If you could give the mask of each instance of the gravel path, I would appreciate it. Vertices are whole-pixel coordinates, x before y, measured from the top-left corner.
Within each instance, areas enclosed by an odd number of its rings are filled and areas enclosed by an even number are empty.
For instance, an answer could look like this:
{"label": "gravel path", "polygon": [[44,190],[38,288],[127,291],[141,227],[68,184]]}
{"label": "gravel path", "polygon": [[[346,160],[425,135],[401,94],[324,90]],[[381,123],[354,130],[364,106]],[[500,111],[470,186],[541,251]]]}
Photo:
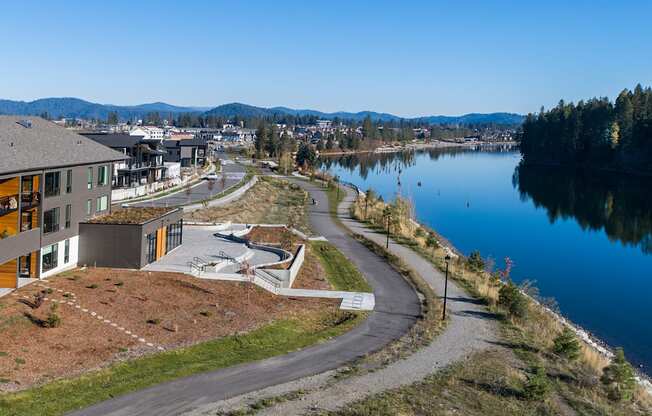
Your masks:
{"label": "gravel path", "polygon": [[[496,340],[496,325],[491,314],[478,302],[449,280],[448,289],[448,311],[450,321],[443,333],[436,337],[431,344],[408,357],[377,371],[360,376],[347,378],[328,387],[321,387],[328,378],[324,376],[307,378],[270,388],[253,395],[242,396],[223,403],[223,408],[233,408],[256,399],[299,390],[313,390],[297,400],[285,402],[262,410],[258,415],[298,415],[320,410],[333,410],[372,394],[417,382],[440,369],[460,360],[467,358],[472,353],[495,346],[491,342]],[[399,256],[416,272],[429,283],[436,293],[443,294],[444,277],[441,272],[413,251],[390,240],[390,251]],[[349,218],[348,209],[354,198],[354,192],[347,189],[347,196],[344,202],[340,205],[338,213],[343,224],[353,232],[360,234],[373,241],[384,246],[386,237],[369,230],[356,221]]]}

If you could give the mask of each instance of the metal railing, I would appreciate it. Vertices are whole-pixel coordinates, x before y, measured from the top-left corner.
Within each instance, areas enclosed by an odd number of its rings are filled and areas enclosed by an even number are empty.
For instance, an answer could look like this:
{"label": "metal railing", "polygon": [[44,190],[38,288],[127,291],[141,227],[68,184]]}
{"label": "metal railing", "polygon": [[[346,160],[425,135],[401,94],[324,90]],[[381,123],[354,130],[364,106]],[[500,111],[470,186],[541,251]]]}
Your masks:
{"label": "metal railing", "polygon": [[0,197],[0,216],[13,212],[18,210],[18,194],[14,194],[16,195],[12,195]]}

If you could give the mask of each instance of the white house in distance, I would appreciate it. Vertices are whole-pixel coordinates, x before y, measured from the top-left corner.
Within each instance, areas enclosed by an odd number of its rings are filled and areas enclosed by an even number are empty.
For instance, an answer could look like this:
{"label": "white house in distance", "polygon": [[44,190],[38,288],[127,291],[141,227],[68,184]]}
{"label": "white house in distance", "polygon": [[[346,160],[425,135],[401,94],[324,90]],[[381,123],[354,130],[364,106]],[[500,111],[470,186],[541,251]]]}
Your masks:
{"label": "white house in distance", "polygon": [[160,141],[164,139],[165,132],[164,129],[154,126],[137,126],[128,133],[132,136],[142,136],[144,140],[158,140]]}

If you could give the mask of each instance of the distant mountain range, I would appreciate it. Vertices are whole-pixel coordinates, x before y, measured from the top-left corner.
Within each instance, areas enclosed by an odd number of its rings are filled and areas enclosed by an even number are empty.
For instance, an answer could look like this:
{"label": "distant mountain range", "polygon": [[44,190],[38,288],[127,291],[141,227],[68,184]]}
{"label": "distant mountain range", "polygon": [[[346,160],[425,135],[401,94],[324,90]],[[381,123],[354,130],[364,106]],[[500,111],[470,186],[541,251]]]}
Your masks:
{"label": "distant mountain range", "polygon": [[336,118],[360,121],[368,116],[375,121],[387,121],[412,120],[432,124],[469,124],[492,123],[506,125],[521,124],[524,118],[522,115],[510,113],[490,113],[486,114],[474,113],[457,116],[427,116],[406,119],[392,114],[363,111],[354,113],[348,112],[340,112],[328,113],[307,109],[293,109],[285,107],[274,107],[270,108],[258,107],[240,103],[233,103],[221,105],[211,109],[204,107],[182,107],[160,102],[130,106],[123,106],[93,103],[76,98],[66,97],[64,98],[46,98],[28,102],[22,101],[0,100],[0,114],[17,115],[40,115],[47,112],[51,117],[62,118],[107,119],[109,112],[117,112],[120,119],[125,120],[137,118],[141,118],[150,112],[159,112],[161,115],[187,113],[210,115],[226,118],[240,117],[244,118],[257,117],[270,117],[276,115],[313,116],[323,119],[332,119]]}

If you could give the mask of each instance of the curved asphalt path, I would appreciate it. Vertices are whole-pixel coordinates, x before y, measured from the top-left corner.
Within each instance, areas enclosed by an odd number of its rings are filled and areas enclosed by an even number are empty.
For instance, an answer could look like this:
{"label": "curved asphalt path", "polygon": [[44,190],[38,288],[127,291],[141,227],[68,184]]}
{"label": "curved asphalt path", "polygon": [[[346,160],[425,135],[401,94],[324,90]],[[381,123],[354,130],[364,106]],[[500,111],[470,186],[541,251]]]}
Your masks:
{"label": "curved asphalt path", "polygon": [[327,196],[317,185],[301,181],[295,181],[313,196],[318,204],[310,207],[310,219],[315,232],[324,236],[354,263],[373,287],[376,304],[375,309],[362,324],[343,335],[327,342],[295,352],[261,361],[236,366],[188,377],[165,383],[110,400],[72,414],[76,416],[128,416],[151,415],[161,416],[182,414],[231,397],[337,368],[355,359],[377,350],[406,333],[415,322],[420,312],[419,300],[414,290],[402,277],[383,260],[351,237],[335,223],[329,213]]}
{"label": "curved asphalt path", "polygon": [[222,189],[221,180],[210,181],[202,179],[199,183],[191,187],[189,192],[184,189],[164,197],[146,200],[128,205],[138,207],[170,207],[190,204],[203,201],[209,199],[241,181],[246,174],[246,169],[241,165],[230,160],[223,152],[217,155],[222,161],[222,173],[217,175],[226,175],[224,187]]}

